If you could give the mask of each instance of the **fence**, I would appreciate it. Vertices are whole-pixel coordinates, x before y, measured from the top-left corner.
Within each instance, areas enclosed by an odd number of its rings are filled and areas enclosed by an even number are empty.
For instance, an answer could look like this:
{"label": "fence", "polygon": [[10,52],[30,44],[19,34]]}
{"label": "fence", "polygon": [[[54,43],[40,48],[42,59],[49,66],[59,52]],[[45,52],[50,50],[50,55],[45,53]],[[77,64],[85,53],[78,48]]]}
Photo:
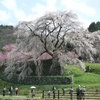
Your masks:
{"label": "fence", "polygon": [[[55,94],[55,96],[52,92],[51,90],[50,95],[49,97],[48,95],[48,91],[46,90],[41,91],[37,90],[35,92],[35,97],[33,98],[31,98],[31,94],[29,90],[25,90],[27,91],[19,91],[18,96],[15,95],[15,93],[14,91],[12,96],[10,96],[9,95],[7,92],[5,98],[7,98],[7,99],[1,99],[3,98],[2,93],[1,91],[0,94],[0,100],[33,100],[37,99],[36,100],[44,99],[42,100],[51,100],[49,99],[53,100],[51,99],[65,100],[70,100],[70,95],[68,91],[66,92],[65,92],[64,96],[62,90],[57,90]],[[97,92],[85,92],[85,100],[100,100],[100,92],[99,91]],[[77,96],[76,98],[76,92],[74,92],[73,95],[73,100],[76,100]],[[10,97],[10,99],[8,99],[9,96]]]}
{"label": "fence", "polygon": [[[52,91],[50,95],[48,95],[46,90],[43,90],[42,94],[42,98],[45,99],[62,99],[66,100],[64,99],[71,100],[70,97],[69,91],[68,93],[67,91],[64,95],[61,90],[60,92],[59,90],[55,92],[57,93],[53,94]],[[90,100],[100,100],[100,92],[85,92],[85,100],[89,99]],[[74,92],[73,95],[73,100],[77,99],[76,92]]]}

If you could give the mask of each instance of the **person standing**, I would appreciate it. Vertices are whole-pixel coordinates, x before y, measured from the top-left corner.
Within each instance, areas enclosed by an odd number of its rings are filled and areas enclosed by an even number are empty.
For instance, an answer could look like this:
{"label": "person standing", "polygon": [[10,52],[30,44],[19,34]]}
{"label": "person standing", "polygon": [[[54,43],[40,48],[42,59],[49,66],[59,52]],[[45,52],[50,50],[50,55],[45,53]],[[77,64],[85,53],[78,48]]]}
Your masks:
{"label": "person standing", "polygon": [[50,96],[51,91],[49,89],[47,93],[48,95],[48,99]]}
{"label": "person standing", "polygon": [[16,95],[18,95],[18,91],[19,91],[18,87],[16,87],[15,90]]}
{"label": "person standing", "polygon": [[13,91],[13,87],[12,86],[9,88],[9,92],[12,97]]}
{"label": "person standing", "polygon": [[54,85],[52,89],[53,93],[53,99],[55,99],[56,87]]}
{"label": "person standing", "polygon": [[6,86],[4,86],[3,91],[3,96],[5,96],[6,92]]}
{"label": "person standing", "polygon": [[63,88],[62,87],[63,97],[65,94],[66,90]]}
{"label": "person standing", "polygon": [[32,87],[31,91],[32,99],[35,95],[35,91]]}
{"label": "person standing", "polygon": [[71,87],[69,91],[70,96],[70,100],[74,99],[73,98],[73,93],[74,91],[72,87]]}
{"label": "person standing", "polygon": [[81,100],[81,91],[80,84],[76,89],[77,100]]}
{"label": "person standing", "polygon": [[84,85],[81,90],[81,94],[82,98],[81,96],[82,100],[85,100],[85,94],[86,90]]}

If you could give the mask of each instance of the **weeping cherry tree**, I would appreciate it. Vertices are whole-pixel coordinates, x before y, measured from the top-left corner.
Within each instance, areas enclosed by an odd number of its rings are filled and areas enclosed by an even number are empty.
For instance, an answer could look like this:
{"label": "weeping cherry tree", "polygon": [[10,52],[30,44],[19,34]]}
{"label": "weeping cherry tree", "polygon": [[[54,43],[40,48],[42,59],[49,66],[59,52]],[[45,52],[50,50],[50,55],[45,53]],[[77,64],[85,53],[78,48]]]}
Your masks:
{"label": "weeping cherry tree", "polygon": [[[51,56],[52,60],[52,63],[50,67],[50,71],[52,75],[59,75],[63,73],[62,63],[70,63],[67,61],[70,61],[72,63],[80,63],[80,61],[78,59],[68,55],[66,52],[66,46],[69,41],[69,37],[71,34],[75,35],[75,33],[80,33],[81,35],[81,26],[79,22],[77,20],[77,15],[72,12],[64,11],[58,11],[54,12],[51,12],[47,13],[41,17],[40,17],[33,21],[25,22],[19,22],[19,23],[15,28],[14,36],[15,35],[17,36],[16,43],[16,49],[9,53],[8,60],[7,62],[8,66],[5,70],[6,73],[9,73],[9,75],[16,72],[16,71],[20,70],[19,78],[20,76],[20,78],[30,74],[32,73],[32,68],[31,70],[30,66],[27,66],[27,62],[31,59],[35,63],[36,67],[36,71],[38,75],[42,75],[42,65],[40,57],[42,54],[46,52],[47,53]],[[28,55],[24,52],[31,52],[29,51],[35,51],[30,55]],[[24,55],[24,57],[19,56],[15,57],[13,56],[16,55],[19,53],[22,55]],[[59,66],[60,71],[58,70],[57,70]],[[22,63],[21,65],[18,63]],[[14,65],[16,64],[17,66]]]}

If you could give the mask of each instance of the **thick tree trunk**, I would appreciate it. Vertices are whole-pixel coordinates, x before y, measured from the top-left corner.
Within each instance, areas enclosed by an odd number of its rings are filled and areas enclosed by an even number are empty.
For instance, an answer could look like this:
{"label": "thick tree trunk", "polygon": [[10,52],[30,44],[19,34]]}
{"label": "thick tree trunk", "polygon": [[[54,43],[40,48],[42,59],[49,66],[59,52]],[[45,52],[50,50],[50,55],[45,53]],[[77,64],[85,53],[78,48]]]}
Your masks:
{"label": "thick tree trunk", "polygon": [[52,60],[52,64],[50,68],[50,74],[53,75],[61,75],[62,71],[62,69],[59,62],[58,53],[57,51],[54,51]]}

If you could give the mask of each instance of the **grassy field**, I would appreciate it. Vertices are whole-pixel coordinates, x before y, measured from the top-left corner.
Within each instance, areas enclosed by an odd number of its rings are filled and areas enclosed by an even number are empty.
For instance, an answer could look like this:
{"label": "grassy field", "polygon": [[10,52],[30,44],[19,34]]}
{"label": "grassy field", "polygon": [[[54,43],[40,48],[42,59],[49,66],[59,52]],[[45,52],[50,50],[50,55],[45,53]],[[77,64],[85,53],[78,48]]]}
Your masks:
{"label": "grassy field", "polygon": [[[73,84],[67,85],[69,84],[61,85],[57,85],[57,84],[55,85],[57,89],[61,91],[63,89],[61,88],[66,88],[68,91],[69,89],[72,85],[75,91],[76,89],[76,88],[78,85],[85,86],[87,91],[95,91],[96,89],[100,89],[100,63],[86,63],[85,62],[86,66],[90,66],[91,68],[91,72],[84,72],[75,67],[74,66],[71,70],[71,75],[73,72]],[[6,85],[7,89],[11,86],[15,87],[18,86],[19,88],[19,94],[20,98],[31,97],[30,92],[30,88],[32,85],[36,86],[36,91],[38,95],[38,97],[40,97],[41,99],[42,95],[42,90],[45,90],[52,89],[53,85],[33,85],[35,84],[29,85],[19,84],[7,82],[2,80],[0,80],[0,93],[2,96],[2,89],[4,85],[5,87]],[[8,96],[9,98],[9,95]]]}

